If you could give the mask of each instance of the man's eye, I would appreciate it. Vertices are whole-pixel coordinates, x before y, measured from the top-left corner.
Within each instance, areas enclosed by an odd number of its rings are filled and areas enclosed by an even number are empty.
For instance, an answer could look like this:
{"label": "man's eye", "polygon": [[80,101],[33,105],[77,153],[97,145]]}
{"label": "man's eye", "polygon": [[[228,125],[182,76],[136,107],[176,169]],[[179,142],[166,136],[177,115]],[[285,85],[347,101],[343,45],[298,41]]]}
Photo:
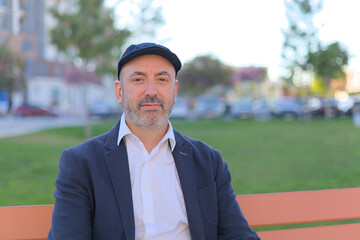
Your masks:
{"label": "man's eye", "polygon": [[160,83],[161,82],[165,82],[169,80],[166,78],[159,78]]}
{"label": "man's eye", "polygon": [[141,82],[143,80],[140,78],[134,78],[133,81],[136,82]]}

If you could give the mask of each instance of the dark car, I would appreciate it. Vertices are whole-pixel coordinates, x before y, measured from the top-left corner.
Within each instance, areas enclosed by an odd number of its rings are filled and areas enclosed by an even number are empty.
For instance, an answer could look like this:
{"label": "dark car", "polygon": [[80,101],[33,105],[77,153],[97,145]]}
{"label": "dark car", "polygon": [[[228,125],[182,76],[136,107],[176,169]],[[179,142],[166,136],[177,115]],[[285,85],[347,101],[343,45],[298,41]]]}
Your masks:
{"label": "dark car", "polygon": [[19,106],[14,112],[15,117],[16,116],[20,116],[24,117],[29,116],[57,116],[57,115],[53,110],[49,109],[45,109],[38,106],[30,105],[21,105],[23,106]]}
{"label": "dark car", "polygon": [[339,116],[341,112],[339,109],[339,102],[335,99],[328,99],[328,100],[317,98],[312,98],[307,101],[306,108],[309,113],[314,117],[324,117],[325,115],[326,108],[330,109],[329,110],[329,117],[335,117]]}

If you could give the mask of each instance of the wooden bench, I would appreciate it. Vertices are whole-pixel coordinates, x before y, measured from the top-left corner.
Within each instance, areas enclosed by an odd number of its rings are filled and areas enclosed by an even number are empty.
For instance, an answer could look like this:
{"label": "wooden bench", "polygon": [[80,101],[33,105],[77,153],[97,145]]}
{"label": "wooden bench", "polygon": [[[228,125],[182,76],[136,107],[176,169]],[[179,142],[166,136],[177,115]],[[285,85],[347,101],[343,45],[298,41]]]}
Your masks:
{"label": "wooden bench", "polygon": [[[360,188],[352,188],[348,189],[338,189],[314,191],[262,194],[242,195],[238,195],[237,199],[247,219],[252,227],[275,226],[293,224],[356,219],[360,219]],[[28,206],[0,207],[0,240],[42,240],[46,238],[51,225],[51,216],[54,205],[41,205],[37,206]],[[258,233],[262,240],[327,240],[360,239],[360,223],[351,223],[326,226],[286,229],[280,230],[260,231]]]}
{"label": "wooden bench", "polygon": [[[297,224],[304,223],[313,223],[331,221],[360,219],[360,188],[349,188],[347,189],[338,189],[281,193],[245,195],[238,195],[237,200],[244,214],[252,227],[276,226]],[[262,240],[337,240],[360,239],[360,223],[352,223],[350,224],[342,224],[327,226],[286,229],[280,230],[265,231],[257,232]]]}

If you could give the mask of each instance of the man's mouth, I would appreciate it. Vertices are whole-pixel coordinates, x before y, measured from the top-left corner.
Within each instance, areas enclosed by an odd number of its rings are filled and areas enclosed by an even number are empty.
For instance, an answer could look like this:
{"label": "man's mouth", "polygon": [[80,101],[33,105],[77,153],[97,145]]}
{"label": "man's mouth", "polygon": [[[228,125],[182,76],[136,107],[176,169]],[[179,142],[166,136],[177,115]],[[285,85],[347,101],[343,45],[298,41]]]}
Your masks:
{"label": "man's mouth", "polygon": [[159,110],[163,108],[164,102],[162,99],[155,97],[146,97],[142,99],[138,102],[138,103],[141,109],[148,111],[155,111]]}
{"label": "man's mouth", "polygon": [[162,108],[162,105],[158,103],[143,103],[142,105],[141,103],[141,108],[148,111],[154,110],[158,110]]}

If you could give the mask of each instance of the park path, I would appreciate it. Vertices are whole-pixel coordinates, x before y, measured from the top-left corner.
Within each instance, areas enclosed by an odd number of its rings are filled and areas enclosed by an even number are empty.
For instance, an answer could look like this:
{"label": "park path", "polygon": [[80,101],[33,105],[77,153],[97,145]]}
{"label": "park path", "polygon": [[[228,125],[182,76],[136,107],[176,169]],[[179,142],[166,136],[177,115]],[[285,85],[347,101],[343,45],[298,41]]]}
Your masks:
{"label": "park path", "polygon": [[24,117],[6,116],[2,116],[0,119],[0,138],[10,137],[34,132],[41,130],[60,127],[69,126],[79,126],[84,125],[85,121],[84,117],[74,116],[69,116],[47,117]]}

